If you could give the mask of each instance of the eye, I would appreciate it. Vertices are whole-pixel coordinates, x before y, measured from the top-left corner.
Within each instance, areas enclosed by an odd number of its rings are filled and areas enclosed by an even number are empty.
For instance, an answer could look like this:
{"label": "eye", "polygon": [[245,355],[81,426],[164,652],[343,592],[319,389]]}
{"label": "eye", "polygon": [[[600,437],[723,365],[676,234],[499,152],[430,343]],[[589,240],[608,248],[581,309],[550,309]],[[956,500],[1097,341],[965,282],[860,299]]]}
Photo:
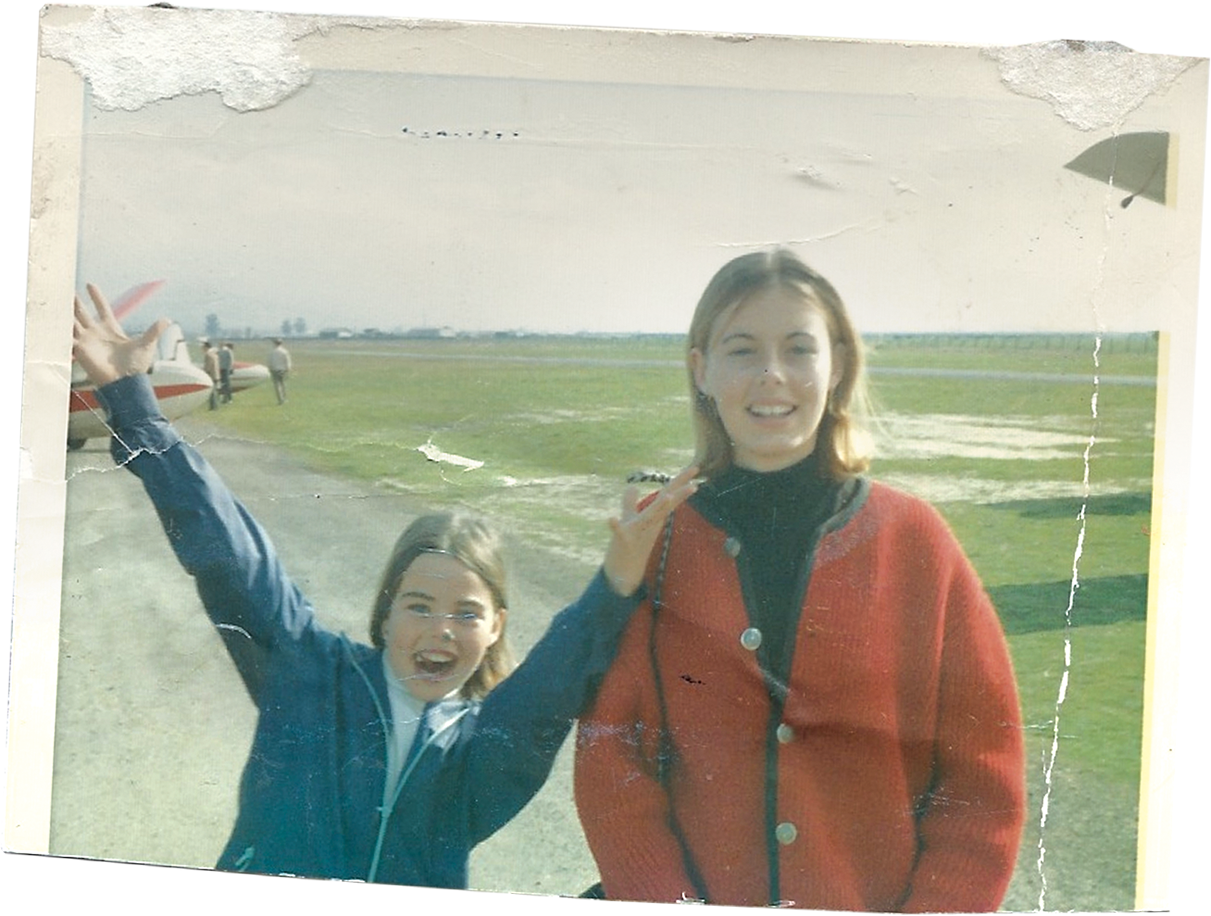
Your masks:
{"label": "eye", "polygon": [[475,608],[466,608],[458,611],[450,615],[450,619],[461,626],[472,627],[476,626],[482,623],[487,619],[483,609],[477,607]]}
{"label": "eye", "polygon": [[811,357],[817,356],[821,352],[823,341],[813,333],[800,332],[789,335],[784,341],[784,345],[788,353],[796,356]]}
{"label": "eye", "polygon": [[415,616],[426,618],[433,616],[433,612],[430,606],[422,603],[410,603],[402,605],[403,610]]}

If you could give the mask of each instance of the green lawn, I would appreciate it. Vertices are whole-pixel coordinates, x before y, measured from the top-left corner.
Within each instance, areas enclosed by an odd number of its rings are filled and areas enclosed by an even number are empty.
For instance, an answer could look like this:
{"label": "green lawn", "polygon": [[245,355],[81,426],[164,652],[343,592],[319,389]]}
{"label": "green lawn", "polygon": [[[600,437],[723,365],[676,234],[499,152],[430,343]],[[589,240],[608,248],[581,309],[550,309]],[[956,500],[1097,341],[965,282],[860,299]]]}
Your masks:
{"label": "green lawn", "polygon": [[[1007,908],[1036,909],[1042,883],[1037,866],[1041,835],[1048,909],[1130,909],[1133,904],[1155,401],[1156,387],[1121,382],[1121,377],[1156,377],[1156,347],[1150,337],[1110,338],[1103,344],[1095,399],[1092,340],[1066,338],[1001,340],[879,340],[871,353],[873,399],[889,430],[908,419],[946,447],[877,460],[872,473],[953,494],[937,501],[983,578],[1003,618],[1019,678],[1028,740],[1032,816]],[[288,404],[279,408],[268,385],[236,395],[235,403],[200,418],[230,433],[279,444],[316,468],[407,491],[429,506],[470,506],[541,545],[589,560],[599,556],[607,534],[602,520],[613,509],[625,475],[638,468],[676,469],[690,458],[692,442],[681,342],[667,337],[630,340],[547,338],[502,340],[291,342],[295,365]],[[1011,447],[1041,432],[1053,437],[1042,450],[998,453],[949,446],[953,429],[989,426]],[[428,441],[448,453],[486,462],[478,471],[428,461],[416,449]],[[913,367],[1018,374],[1008,377],[900,374]],[[1072,654],[1067,697],[1056,706],[1067,644]],[[1050,799],[1047,829],[1039,834],[1043,795]],[[1058,714],[1059,751],[1049,765]],[[1075,561],[1080,581],[1069,611]]]}

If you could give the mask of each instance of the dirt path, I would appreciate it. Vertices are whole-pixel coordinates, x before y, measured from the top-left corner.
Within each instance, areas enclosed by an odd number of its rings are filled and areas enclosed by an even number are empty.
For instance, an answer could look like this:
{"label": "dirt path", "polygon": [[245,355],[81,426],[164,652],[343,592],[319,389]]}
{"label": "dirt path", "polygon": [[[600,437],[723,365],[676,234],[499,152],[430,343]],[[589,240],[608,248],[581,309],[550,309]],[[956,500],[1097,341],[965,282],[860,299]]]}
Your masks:
{"label": "dirt path", "polygon": [[[137,479],[114,467],[100,440],[68,456],[69,485],[51,845],[56,854],[201,866],[213,864],[233,822],[238,781],[253,730],[254,709],[199,604],[190,579],[180,570]],[[276,448],[210,435],[204,422],[184,421],[181,426],[270,533],[286,565],[328,626],[364,640],[371,595],[393,540],[420,508],[401,496],[306,471]],[[517,819],[474,853],[471,883],[477,888],[560,894],[577,894],[596,878],[571,802],[569,741],[547,786]],[[583,588],[591,568],[511,544],[513,607],[510,624],[515,647],[523,654],[543,631],[551,616]]]}

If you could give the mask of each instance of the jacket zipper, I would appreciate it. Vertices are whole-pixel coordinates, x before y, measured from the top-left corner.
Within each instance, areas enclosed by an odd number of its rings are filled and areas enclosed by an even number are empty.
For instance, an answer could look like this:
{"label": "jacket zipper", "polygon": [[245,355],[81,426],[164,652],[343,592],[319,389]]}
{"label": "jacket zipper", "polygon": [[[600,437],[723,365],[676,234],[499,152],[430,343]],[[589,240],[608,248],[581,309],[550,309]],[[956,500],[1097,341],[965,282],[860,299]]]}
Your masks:
{"label": "jacket zipper", "polygon": [[[373,854],[366,879],[369,884],[375,882],[383,848],[388,822],[404,786],[425,751],[436,742],[437,738],[456,724],[469,710],[464,708],[431,732],[410,756],[405,768],[398,778],[389,801],[380,807],[380,823]],[[346,644],[346,650],[353,666],[362,678],[373,700],[384,734],[384,754],[388,754],[394,723],[387,715],[370,679]],[[421,727],[426,728],[428,720],[427,715],[422,719]],[[389,761],[385,761],[385,769],[389,772]]]}

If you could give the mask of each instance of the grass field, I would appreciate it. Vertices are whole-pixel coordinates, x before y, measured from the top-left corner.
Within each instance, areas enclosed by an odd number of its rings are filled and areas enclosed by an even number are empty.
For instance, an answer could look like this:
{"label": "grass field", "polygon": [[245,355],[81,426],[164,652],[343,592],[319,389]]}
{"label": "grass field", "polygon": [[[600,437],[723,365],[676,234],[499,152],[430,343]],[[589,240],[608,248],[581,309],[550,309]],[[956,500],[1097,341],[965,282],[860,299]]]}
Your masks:
{"label": "grass field", "polygon": [[[1155,404],[1156,346],[1150,337],[1109,339],[1094,363],[1094,341],[1067,339],[881,339],[870,354],[878,452],[874,476],[933,500],[954,527],[1002,614],[1018,673],[1027,728],[1031,817],[1006,909],[1107,910],[1133,907]],[[690,459],[692,439],[680,343],[666,338],[606,340],[552,338],[432,341],[295,341],[289,403],[279,408],[268,385],[248,391],[208,418],[235,435],[281,445],[315,468],[406,491],[430,506],[464,506],[489,515],[533,544],[595,563],[626,474],[640,468],[674,470]],[[446,453],[485,462],[476,470],[428,460],[417,449],[428,442]],[[1073,652],[1067,698],[1056,705],[1067,644]],[[1083,535],[1076,591],[1068,613],[1078,541]],[[1048,766],[1053,735],[1061,736],[1054,767]],[[1041,830],[1042,799],[1050,791],[1047,822]],[[258,358],[248,343],[239,348],[241,358]]]}

